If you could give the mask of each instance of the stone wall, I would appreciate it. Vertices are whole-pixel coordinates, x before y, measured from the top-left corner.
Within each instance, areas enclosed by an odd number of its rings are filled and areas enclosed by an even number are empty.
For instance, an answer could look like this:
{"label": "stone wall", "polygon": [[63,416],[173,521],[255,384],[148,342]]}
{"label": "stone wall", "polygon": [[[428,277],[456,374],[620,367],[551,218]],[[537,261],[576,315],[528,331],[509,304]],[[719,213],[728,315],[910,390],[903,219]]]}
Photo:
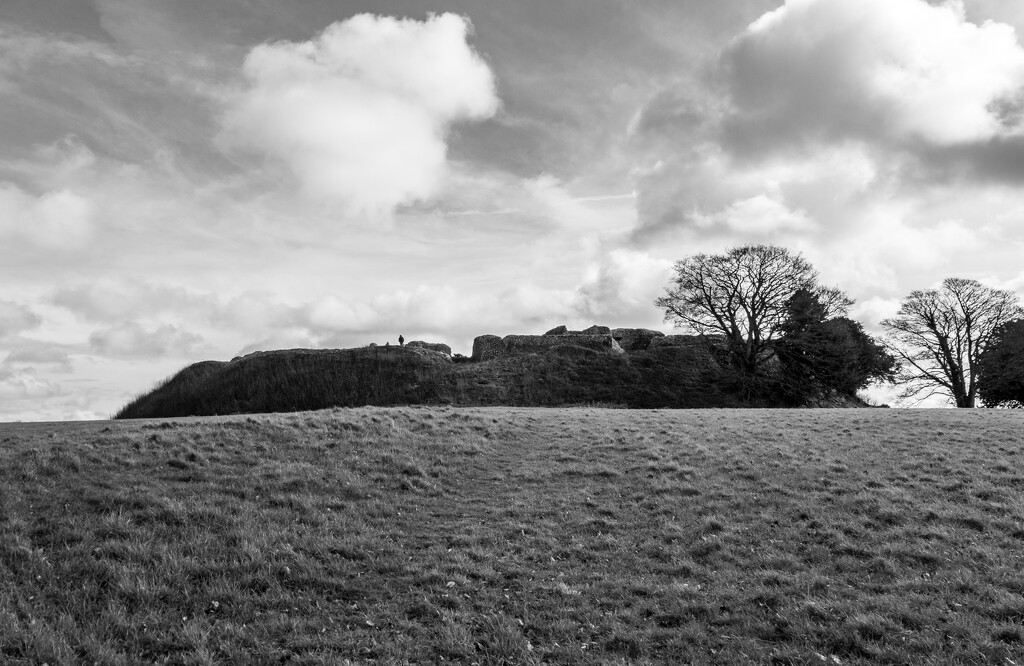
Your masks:
{"label": "stone wall", "polygon": [[504,349],[502,339],[495,335],[483,335],[475,338],[471,357],[473,361],[484,361],[499,357],[504,355]]}
{"label": "stone wall", "polygon": [[486,361],[495,358],[548,351],[554,347],[568,345],[603,351],[622,353],[622,349],[610,335],[555,334],[553,335],[509,335],[502,338],[491,335],[479,336],[474,341],[472,359],[476,361]]}
{"label": "stone wall", "polygon": [[439,352],[451,356],[451,349],[448,345],[441,343],[432,343],[421,341],[412,341],[405,344],[406,347],[426,349]]}
{"label": "stone wall", "polygon": [[709,345],[712,347],[722,347],[725,343],[725,337],[721,335],[711,335],[707,336],[691,335],[666,335],[652,340],[648,349],[665,346],[707,347]]}
{"label": "stone wall", "polygon": [[546,351],[556,346],[569,345],[598,350],[613,351],[621,353],[622,350],[610,335],[570,334],[563,334],[559,335],[508,335],[502,341],[506,354],[523,353]]}
{"label": "stone wall", "polygon": [[545,336],[578,335],[611,335],[611,328],[604,326],[594,325],[581,331],[576,331],[568,330],[565,325],[560,325],[544,333]]}
{"label": "stone wall", "polygon": [[639,328],[618,328],[611,331],[612,336],[624,351],[642,351],[647,349],[656,338],[662,338],[666,336],[659,331]]}

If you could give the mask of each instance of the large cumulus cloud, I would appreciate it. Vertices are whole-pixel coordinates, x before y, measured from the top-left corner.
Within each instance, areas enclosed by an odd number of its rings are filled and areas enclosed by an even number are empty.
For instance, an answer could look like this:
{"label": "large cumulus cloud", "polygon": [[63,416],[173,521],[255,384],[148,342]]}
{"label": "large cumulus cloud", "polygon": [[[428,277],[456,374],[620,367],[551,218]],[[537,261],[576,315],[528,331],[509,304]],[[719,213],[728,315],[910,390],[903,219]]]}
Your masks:
{"label": "large cumulus cloud", "polygon": [[433,196],[441,187],[446,165],[446,134],[451,123],[462,120],[481,119],[493,115],[498,107],[494,77],[488,65],[466,42],[471,27],[467,19],[453,14],[433,15],[424,22],[363,14],[329,26],[318,38],[302,43],[280,42],[261,45],[250,52],[243,66],[247,87],[231,104],[225,119],[225,138],[229,143],[251,147],[284,163],[308,193],[318,198],[342,202],[357,210],[380,211]]}
{"label": "large cumulus cloud", "polygon": [[1012,25],[988,20],[981,2],[906,0],[789,0],[749,25],[724,48],[705,88],[658,93],[638,114],[631,130],[648,166],[637,170],[640,222],[633,241],[643,249],[689,253],[751,242],[774,242],[802,251],[820,268],[828,281],[840,284],[858,298],[892,304],[899,295],[953,273],[1006,280],[1014,276],[992,273],[1019,270],[1010,255],[1019,246],[1024,215],[1018,202],[1024,182],[1024,48]]}
{"label": "large cumulus cloud", "polygon": [[1013,27],[989,21],[979,25],[968,22],[961,2],[949,2],[936,6],[917,0],[789,0],[784,6],[759,18],[736,40],[726,55],[735,114],[729,121],[737,141],[752,143],[854,138],[947,146],[981,142],[1018,133],[1024,89],[1024,50],[1017,43]]}

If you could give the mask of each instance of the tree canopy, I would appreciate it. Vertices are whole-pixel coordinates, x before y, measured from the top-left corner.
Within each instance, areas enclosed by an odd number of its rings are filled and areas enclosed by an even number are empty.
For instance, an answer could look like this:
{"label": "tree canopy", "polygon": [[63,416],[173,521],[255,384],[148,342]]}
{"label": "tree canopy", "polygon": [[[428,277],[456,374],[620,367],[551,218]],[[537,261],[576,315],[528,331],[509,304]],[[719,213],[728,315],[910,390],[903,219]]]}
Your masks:
{"label": "tree canopy", "polygon": [[901,397],[945,395],[958,407],[974,407],[977,401],[979,360],[992,340],[995,332],[1001,325],[1024,314],[1018,303],[1018,297],[1014,292],[987,287],[974,280],[958,278],[946,278],[940,288],[913,292],[904,299],[896,316],[880,322],[889,332],[889,346],[902,362],[902,369],[895,379],[905,387]]}
{"label": "tree canopy", "polygon": [[814,293],[801,288],[787,303],[788,315],[781,327],[784,336],[774,345],[780,364],[780,392],[792,403],[803,404],[810,399],[836,394],[852,395],[872,381],[892,381],[897,365],[896,359],[881,345],[865,332],[859,323],[845,317],[828,318],[826,308]]}
{"label": "tree canopy", "polygon": [[801,289],[813,294],[826,317],[844,314],[852,302],[840,290],[819,286],[817,271],[800,255],[781,247],[766,245],[746,245],[717,255],[699,254],[678,261],[674,267],[675,274],[664,295],[654,303],[665,311],[666,320],[704,336],[720,336],[724,339],[732,364],[741,374],[751,377],[759,374],[765,361],[773,355],[773,344],[781,334],[789,312],[787,306],[791,298]]}
{"label": "tree canopy", "polygon": [[1017,319],[1005,323],[995,328],[991,340],[978,359],[978,390],[982,403],[988,407],[1010,406],[1015,407],[1024,407],[1024,319]]}

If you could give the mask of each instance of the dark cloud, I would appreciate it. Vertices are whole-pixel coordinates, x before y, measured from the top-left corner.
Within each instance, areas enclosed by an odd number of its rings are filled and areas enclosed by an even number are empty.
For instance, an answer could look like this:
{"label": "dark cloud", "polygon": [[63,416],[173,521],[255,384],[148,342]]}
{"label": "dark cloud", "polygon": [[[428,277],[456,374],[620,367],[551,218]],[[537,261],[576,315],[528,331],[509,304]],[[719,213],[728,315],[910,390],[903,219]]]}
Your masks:
{"label": "dark cloud", "polygon": [[92,39],[109,40],[110,36],[102,27],[99,15],[93,2],[77,0],[61,0],[47,2],[38,0],[5,0],[0,6],[0,22],[27,27],[40,32],[55,34],[70,34]]}
{"label": "dark cloud", "polygon": [[633,140],[641,145],[656,145],[667,140],[682,146],[711,138],[716,133],[724,111],[721,97],[695,84],[684,87],[673,87],[658,91],[638,112],[631,123],[630,130]]}
{"label": "dark cloud", "polygon": [[984,142],[947,146],[918,145],[908,153],[904,176],[908,184],[922,186],[973,182],[1020,186],[1024,184],[1024,136],[1015,135],[994,138]]}

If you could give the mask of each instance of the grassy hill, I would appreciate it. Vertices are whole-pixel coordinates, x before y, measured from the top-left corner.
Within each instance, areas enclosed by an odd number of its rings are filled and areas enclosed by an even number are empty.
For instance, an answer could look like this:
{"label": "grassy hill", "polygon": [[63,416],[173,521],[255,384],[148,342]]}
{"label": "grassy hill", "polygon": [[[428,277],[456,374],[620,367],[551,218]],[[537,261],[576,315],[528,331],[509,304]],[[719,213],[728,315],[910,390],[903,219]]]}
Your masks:
{"label": "grassy hill", "polygon": [[282,412],[371,405],[552,406],[593,404],[629,407],[706,407],[751,405],[730,394],[724,372],[702,345],[668,346],[627,354],[596,350],[565,344],[540,352],[523,353],[481,362],[454,363],[448,356],[421,348],[377,347],[337,350],[298,349],[255,353],[227,362],[207,361],[191,365],[119,410],[116,418],[163,418],[184,416]]}
{"label": "grassy hill", "polygon": [[339,410],[281,415],[65,424],[0,424],[0,664],[442,663],[485,664],[877,664],[1021,664],[1024,612],[1024,414],[1008,411],[801,410],[655,411],[435,407]]}

